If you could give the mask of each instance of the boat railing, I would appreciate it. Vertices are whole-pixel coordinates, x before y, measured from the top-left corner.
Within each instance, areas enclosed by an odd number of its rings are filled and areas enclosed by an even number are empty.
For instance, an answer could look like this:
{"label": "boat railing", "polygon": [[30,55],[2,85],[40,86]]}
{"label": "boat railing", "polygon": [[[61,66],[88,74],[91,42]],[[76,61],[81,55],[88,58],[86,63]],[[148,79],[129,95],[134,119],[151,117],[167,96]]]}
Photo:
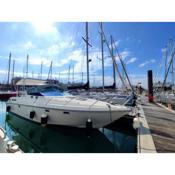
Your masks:
{"label": "boat railing", "polygon": [[132,101],[133,104],[130,105],[134,106],[135,104],[133,102],[135,99],[133,98],[137,98],[133,95],[130,95],[130,96],[126,98],[126,100],[122,105],[128,106],[126,105],[130,104],[131,99]]}

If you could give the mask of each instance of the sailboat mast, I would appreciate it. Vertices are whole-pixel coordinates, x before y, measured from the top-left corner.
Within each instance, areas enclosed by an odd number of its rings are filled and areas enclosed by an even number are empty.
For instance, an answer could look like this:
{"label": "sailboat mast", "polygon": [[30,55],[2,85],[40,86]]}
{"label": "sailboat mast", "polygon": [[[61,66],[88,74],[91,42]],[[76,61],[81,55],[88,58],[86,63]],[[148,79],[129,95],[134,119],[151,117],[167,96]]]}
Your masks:
{"label": "sailboat mast", "polygon": [[[167,70],[167,62],[168,52],[167,54],[168,50],[168,47],[166,45],[165,56],[165,73],[164,78],[165,78]],[[165,81],[165,83],[166,83],[166,82]]]}
{"label": "sailboat mast", "polygon": [[68,84],[70,84],[70,66],[69,64],[68,73]]}
{"label": "sailboat mast", "polygon": [[52,60],[51,62],[48,75],[48,80],[51,79],[52,79]]}
{"label": "sailboat mast", "polygon": [[15,60],[13,60],[13,64],[12,75],[12,80],[14,78],[14,74],[15,64]]}
{"label": "sailboat mast", "polygon": [[51,77],[50,79],[52,79],[52,62],[51,60],[51,73],[50,77]]}
{"label": "sailboat mast", "polygon": [[86,22],[86,50],[87,64],[87,89],[89,89],[89,43],[88,45],[89,41],[88,30],[88,22]]}
{"label": "sailboat mast", "polygon": [[102,29],[103,37],[104,35],[104,40],[106,44],[109,51],[111,57],[113,61],[118,74],[121,81],[126,90],[127,90],[127,88],[123,80],[121,75],[117,64],[113,55],[112,54],[111,49],[106,38],[104,31]]}
{"label": "sailboat mast", "polygon": [[104,41],[103,36],[102,30],[103,32],[103,26],[101,21],[100,25],[101,33],[100,31],[101,39],[101,50],[102,64],[102,87],[104,93],[104,49],[103,45]]}
{"label": "sailboat mast", "polygon": [[166,72],[165,78],[162,85],[162,90],[165,85],[169,71],[171,67],[171,65],[173,61],[175,54],[175,48],[174,48],[171,54],[171,58]]}
{"label": "sailboat mast", "polygon": [[8,70],[8,75],[7,84],[10,84],[10,81],[9,83],[10,79],[10,72],[11,60],[11,52],[9,55]]}
{"label": "sailboat mast", "polygon": [[83,71],[82,73],[82,84],[83,82]]}
{"label": "sailboat mast", "polygon": [[174,58],[172,61],[172,84],[174,87]]}
{"label": "sailboat mast", "polygon": [[74,82],[74,65],[73,67],[73,84]]}
{"label": "sailboat mast", "polygon": [[41,60],[41,66],[40,70],[41,80],[42,78],[42,72],[43,66],[43,62]]}
{"label": "sailboat mast", "polygon": [[90,85],[89,80],[89,61],[90,63],[91,59],[89,59],[89,46],[93,47],[91,46],[93,45],[89,44],[89,38],[88,34],[89,36],[88,31],[88,22],[86,22],[86,29],[85,27],[86,31],[86,38],[82,37],[82,38],[86,44],[86,50],[87,64],[87,89],[88,91],[90,86],[89,83]]}
{"label": "sailboat mast", "polygon": [[60,71],[59,73],[59,83],[60,81]]}
{"label": "sailboat mast", "polygon": [[[115,65],[114,60],[113,62],[113,72],[114,84],[114,88],[116,88],[116,78]],[[110,36],[111,40],[111,51],[112,57],[114,57],[113,46],[113,40],[112,36]]]}
{"label": "sailboat mast", "polygon": [[[126,78],[125,73],[123,68],[122,74],[124,82],[126,81]],[[123,61],[123,65],[126,71],[126,63],[122,60]]]}
{"label": "sailboat mast", "polygon": [[27,53],[27,57],[26,68],[26,78],[28,78],[28,65],[29,55]]}

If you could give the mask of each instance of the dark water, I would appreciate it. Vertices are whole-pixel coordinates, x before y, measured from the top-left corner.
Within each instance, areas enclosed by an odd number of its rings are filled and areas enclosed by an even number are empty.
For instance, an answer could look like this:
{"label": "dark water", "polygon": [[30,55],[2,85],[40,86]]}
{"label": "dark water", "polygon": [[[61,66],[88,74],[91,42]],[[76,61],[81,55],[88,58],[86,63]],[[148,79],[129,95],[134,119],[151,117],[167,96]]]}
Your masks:
{"label": "dark water", "polygon": [[[5,102],[0,102],[0,126],[6,129],[8,137],[16,141],[16,142],[23,151],[27,153],[35,152],[52,153],[112,153],[116,152],[118,153],[122,152],[130,153],[135,152],[136,144],[136,134],[124,132],[127,130],[122,131],[121,127],[116,125],[114,128],[114,126],[103,129],[97,130],[99,129],[93,129],[91,133],[87,133],[86,129],[73,128],[69,127],[57,127],[59,126],[45,127],[45,128],[40,125],[11,114],[6,114],[6,106]],[[117,131],[117,127],[119,130],[121,131]]]}

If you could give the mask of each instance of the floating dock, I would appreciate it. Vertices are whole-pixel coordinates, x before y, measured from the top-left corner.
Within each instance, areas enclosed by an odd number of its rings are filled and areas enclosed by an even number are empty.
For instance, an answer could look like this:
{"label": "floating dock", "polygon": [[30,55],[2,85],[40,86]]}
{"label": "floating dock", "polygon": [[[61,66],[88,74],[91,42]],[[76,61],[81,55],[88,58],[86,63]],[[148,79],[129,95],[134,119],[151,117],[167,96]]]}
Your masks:
{"label": "floating dock", "polygon": [[15,142],[15,141],[9,139],[6,134],[5,130],[0,127],[0,153],[22,153],[22,151],[19,147]]}
{"label": "floating dock", "polygon": [[138,140],[137,149],[139,153],[144,153],[146,152],[151,153],[155,152],[162,153],[170,153],[175,152],[175,112],[171,110],[156,103],[149,103],[146,97],[142,96],[140,98],[140,102],[138,102],[138,119],[140,122],[140,126],[138,129]]}

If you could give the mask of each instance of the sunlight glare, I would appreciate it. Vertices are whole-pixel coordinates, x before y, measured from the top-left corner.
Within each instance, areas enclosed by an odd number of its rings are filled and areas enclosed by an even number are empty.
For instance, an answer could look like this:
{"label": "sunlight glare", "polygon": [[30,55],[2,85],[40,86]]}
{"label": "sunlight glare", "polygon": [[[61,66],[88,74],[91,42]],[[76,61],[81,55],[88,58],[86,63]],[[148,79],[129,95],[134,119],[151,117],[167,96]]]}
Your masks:
{"label": "sunlight glare", "polygon": [[54,22],[44,21],[39,21],[35,22],[32,22],[32,25],[37,32],[41,34],[51,33],[55,33],[56,31],[56,27],[54,26]]}

